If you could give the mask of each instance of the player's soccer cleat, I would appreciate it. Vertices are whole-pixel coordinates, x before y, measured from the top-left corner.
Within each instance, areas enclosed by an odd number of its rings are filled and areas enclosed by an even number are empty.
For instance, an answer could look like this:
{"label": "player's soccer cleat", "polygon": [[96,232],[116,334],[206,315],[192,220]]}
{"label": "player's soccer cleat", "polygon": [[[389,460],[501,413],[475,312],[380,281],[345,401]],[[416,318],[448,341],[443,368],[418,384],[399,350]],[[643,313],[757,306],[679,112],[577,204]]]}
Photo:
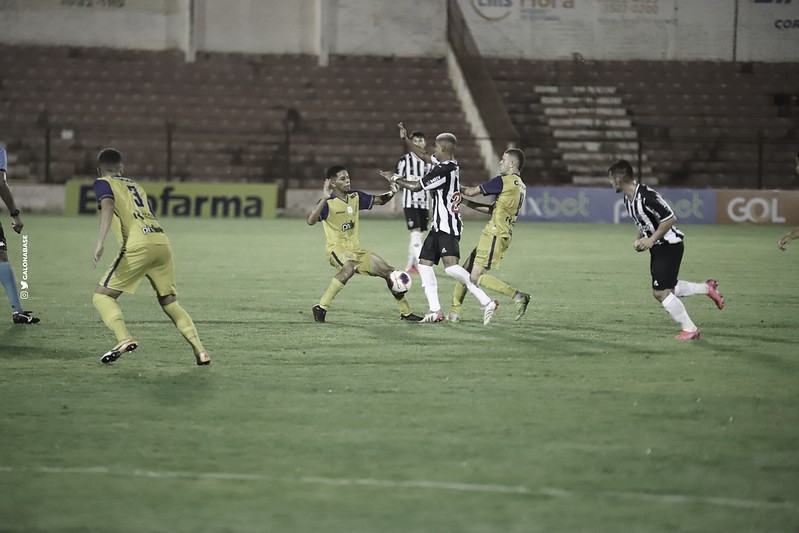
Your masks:
{"label": "player's soccer cleat", "polygon": [[411,313],[404,315],[401,314],[400,318],[402,321],[406,321],[417,322],[422,321],[423,318],[421,316]]}
{"label": "player's soccer cleat", "polygon": [[452,322],[458,322],[459,320],[459,314],[454,312],[449,312],[447,316],[447,321]]}
{"label": "player's soccer cleat", "polygon": [[31,311],[24,311],[20,312],[13,312],[12,317],[13,323],[18,324],[36,324],[40,322],[39,318],[34,316]]}
{"label": "player's soccer cleat", "polygon": [[516,321],[520,320],[525,314],[531,300],[531,296],[526,293],[519,293],[520,299],[516,301],[517,312]]}
{"label": "player's soccer cleat", "polygon": [[313,317],[315,321],[319,323],[325,323],[326,313],[327,311],[319,305],[315,305],[312,309]]}
{"label": "player's soccer cleat", "polygon": [[210,356],[208,352],[202,352],[198,354],[195,354],[196,360],[196,365],[200,366],[205,365],[209,365],[211,364],[211,360]]}
{"label": "player's soccer cleat", "polygon": [[406,272],[410,274],[417,274],[418,272],[418,271],[417,267],[413,266],[407,269],[406,268]]}
{"label": "player's soccer cleat", "polygon": [[484,313],[483,322],[484,326],[489,324],[495,311],[499,306],[499,300],[493,300],[483,307]]}
{"label": "player's soccer cleat", "polygon": [[133,338],[129,338],[120,342],[113,348],[101,357],[101,362],[106,364],[111,363],[119,359],[123,353],[133,351],[138,347],[137,341]]}
{"label": "player's soccer cleat", "polygon": [[724,308],[724,300],[722,296],[717,289],[718,285],[717,281],[713,279],[709,279],[705,282],[708,288],[708,297],[712,299],[720,310]]}
{"label": "player's soccer cleat", "polygon": [[444,314],[440,311],[430,311],[422,318],[421,322],[428,322],[430,323],[441,322],[445,320]]}
{"label": "player's soccer cleat", "polygon": [[700,330],[698,329],[692,332],[685,331],[681,331],[674,339],[681,340],[700,340]]}

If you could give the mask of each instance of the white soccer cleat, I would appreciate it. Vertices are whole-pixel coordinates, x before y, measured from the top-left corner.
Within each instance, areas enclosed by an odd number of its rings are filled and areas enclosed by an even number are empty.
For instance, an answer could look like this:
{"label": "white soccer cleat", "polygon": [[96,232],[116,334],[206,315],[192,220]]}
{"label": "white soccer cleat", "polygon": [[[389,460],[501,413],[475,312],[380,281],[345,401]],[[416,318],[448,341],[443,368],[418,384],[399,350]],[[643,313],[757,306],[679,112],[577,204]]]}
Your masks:
{"label": "white soccer cleat", "polygon": [[430,323],[441,322],[445,320],[445,318],[442,311],[430,311],[422,318],[421,322],[426,322]]}
{"label": "white soccer cleat", "polygon": [[454,312],[449,312],[447,316],[447,321],[452,322],[458,322],[459,320],[459,314]]}
{"label": "white soccer cleat", "polygon": [[488,325],[490,322],[496,309],[499,307],[499,300],[493,300],[483,307],[484,312],[483,323],[484,325]]}

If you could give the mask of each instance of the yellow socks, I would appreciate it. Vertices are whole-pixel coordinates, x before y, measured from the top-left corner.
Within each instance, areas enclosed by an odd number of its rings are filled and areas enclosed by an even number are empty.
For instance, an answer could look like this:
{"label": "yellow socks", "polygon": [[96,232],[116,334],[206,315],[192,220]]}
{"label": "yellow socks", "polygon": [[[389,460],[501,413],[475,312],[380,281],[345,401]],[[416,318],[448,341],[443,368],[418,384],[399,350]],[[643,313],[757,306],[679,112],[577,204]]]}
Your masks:
{"label": "yellow socks", "polygon": [[113,297],[98,293],[94,293],[92,300],[93,304],[98,311],[102,320],[106,325],[114,334],[119,342],[123,341],[131,337],[129,331],[125,322],[123,313],[117,302]]}
{"label": "yellow socks", "polygon": [[518,291],[509,285],[495,277],[488,274],[483,274],[478,280],[478,286],[497,292],[504,294],[512,298]]}
{"label": "yellow socks", "polygon": [[411,306],[406,296],[404,294],[401,299],[398,300],[398,304],[399,310],[401,315],[406,315],[411,314]]}
{"label": "yellow socks", "polygon": [[453,299],[451,309],[451,313],[459,314],[463,302],[467,293],[467,289],[464,285],[460,283],[456,283],[454,291]]}
{"label": "yellow socks", "polygon": [[328,288],[320,300],[319,305],[324,309],[328,309],[332,303],[333,300],[340,291],[344,288],[344,284],[342,284],[337,278],[333,278]]}
{"label": "yellow socks", "polygon": [[205,350],[200,340],[194,323],[187,311],[176,301],[161,307],[173,322],[178,330],[191,345],[193,347],[195,355],[205,351]]}

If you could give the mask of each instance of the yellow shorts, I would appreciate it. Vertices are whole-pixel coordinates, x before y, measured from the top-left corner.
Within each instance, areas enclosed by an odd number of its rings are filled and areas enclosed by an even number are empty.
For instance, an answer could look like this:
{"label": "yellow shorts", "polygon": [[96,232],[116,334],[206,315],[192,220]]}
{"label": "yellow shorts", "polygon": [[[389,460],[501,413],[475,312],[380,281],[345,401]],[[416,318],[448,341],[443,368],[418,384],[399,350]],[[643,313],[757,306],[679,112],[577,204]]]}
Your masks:
{"label": "yellow shorts", "polygon": [[134,247],[121,250],[119,255],[101,279],[99,284],[110,289],[132,294],[136,292],[143,278],[147,277],[159,297],[177,294],[175,278],[175,271],[171,244],[141,244]]}
{"label": "yellow shorts", "polygon": [[331,266],[340,269],[348,261],[354,263],[356,272],[361,274],[370,275],[373,270],[372,253],[370,250],[362,249],[335,248],[328,252],[328,259]]}
{"label": "yellow shorts", "polygon": [[506,237],[500,237],[483,232],[476,248],[476,254],[474,264],[481,266],[488,270],[500,268],[502,259],[510,244],[511,239]]}

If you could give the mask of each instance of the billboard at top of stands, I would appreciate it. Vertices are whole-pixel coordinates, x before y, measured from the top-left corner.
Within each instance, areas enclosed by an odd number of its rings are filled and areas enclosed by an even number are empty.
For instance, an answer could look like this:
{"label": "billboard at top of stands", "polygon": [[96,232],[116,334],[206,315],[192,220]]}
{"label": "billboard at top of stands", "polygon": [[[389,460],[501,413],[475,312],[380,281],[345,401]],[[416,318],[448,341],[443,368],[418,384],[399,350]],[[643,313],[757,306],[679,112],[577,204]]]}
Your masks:
{"label": "billboard at top of stands", "polygon": [[[276,217],[277,201],[277,184],[240,184],[169,182],[140,182],[147,194],[152,212],[158,217],[201,217],[224,218],[272,218]],[[65,214],[94,214],[98,208],[91,181],[71,180],[66,185]]]}
{"label": "billboard at top of stands", "polygon": [[[608,187],[604,188],[594,187],[528,187],[526,201],[520,213],[519,220],[542,221],[619,223],[629,218],[621,194]],[[712,190],[682,189],[657,189],[671,206],[680,222],[696,224],[711,224],[716,222],[716,192]]]}

